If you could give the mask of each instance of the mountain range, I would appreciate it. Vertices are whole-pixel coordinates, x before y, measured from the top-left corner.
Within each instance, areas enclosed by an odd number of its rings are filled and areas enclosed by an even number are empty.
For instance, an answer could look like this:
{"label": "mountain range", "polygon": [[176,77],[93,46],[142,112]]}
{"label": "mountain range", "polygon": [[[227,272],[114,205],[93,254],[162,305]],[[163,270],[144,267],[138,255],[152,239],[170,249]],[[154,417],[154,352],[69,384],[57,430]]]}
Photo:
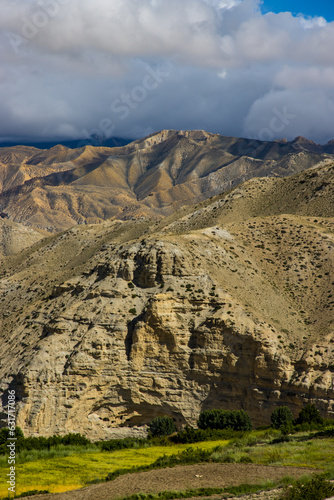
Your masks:
{"label": "mountain range", "polygon": [[334,144],[321,146],[300,137],[293,141],[264,142],[226,137],[201,131],[170,131],[163,131],[121,147],[112,148],[87,146],[74,150],[61,146],[40,150],[26,146],[0,149],[0,213],[14,222],[22,223],[33,228],[54,232],[67,229],[77,224],[89,224],[111,219],[125,220],[134,217],[150,217],[158,220],[185,205],[201,201],[232,188],[254,177],[284,177],[304,170],[320,162],[333,158]]}
{"label": "mountain range", "polygon": [[[8,389],[15,389],[18,401],[18,424],[27,435],[47,435],[80,432],[93,439],[145,434],[147,424],[158,415],[172,415],[178,427],[195,424],[201,410],[210,408],[247,409],[255,425],[269,424],[271,411],[278,405],[288,405],[296,416],[305,403],[314,401],[324,417],[334,417],[334,160],[329,144],[324,148],[302,138],[270,143],[218,136],[201,131],[163,131],[117,149],[87,147],[72,151],[61,146],[47,150],[19,147],[0,150],[1,193],[0,300],[2,356],[0,370],[3,409]],[[4,409],[0,416],[5,421]]]}

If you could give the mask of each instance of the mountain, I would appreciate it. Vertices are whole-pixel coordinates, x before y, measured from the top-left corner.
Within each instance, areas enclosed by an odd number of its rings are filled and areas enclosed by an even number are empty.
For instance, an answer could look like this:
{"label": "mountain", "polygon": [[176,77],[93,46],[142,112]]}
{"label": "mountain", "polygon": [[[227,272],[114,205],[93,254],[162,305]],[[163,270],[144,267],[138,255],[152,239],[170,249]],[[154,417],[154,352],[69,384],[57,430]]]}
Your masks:
{"label": "mountain", "polygon": [[334,156],[327,152],[326,148],[300,137],[291,142],[284,141],[266,142],[226,137],[201,131],[170,131],[163,131],[121,147],[112,148],[87,146],[77,149],[69,149],[61,145],[42,150],[26,146],[0,149],[0,211],[12,221],[51,232],[65,230],[77,224],[88,224],[101,222],[109,219],[126,220],[131,218],[148,217],[158,220],[172,213],[180,207],[202,201],[234,187],[253,177],[284,177],[300,172],[321,162],[331,160]]}
{"label": "mountain", "polygon": [[[207,408],[246,409],[256,425],[269,424],[271,411],[278,405],[287,405],[297,414],[307,402],[314,402],[324,416],[334,417],[334,162],[321,157],[321,163],[289,176],[253,178],[225,192],[191,206],[185,206],[159,220],[146,217],[128,220],[107,220],[99,224],[75,226],[59,234],[53,234],[16,254],[0,258],[0,299],[2,356],[0,370],[3,408],[6,403],[6,389],[15,389],[17,398],[17,422],[26,435],[51,435],[55,433],[81,432],[93,439],[143,434],[146,424],[160,414],[174,417],[178,426],[195,423],[200,411]],[[155,199],[148,208],[163,211],[158,200],[176,200],[175,189],[183,185],[182,197],[193,178],[199,198],[217,189],[207,181],[210,176],[220,185],[239,183],[242,176],[250,175],[249,165],[258,165],[257,172],[269,173],[269,163],[283,173],[304,168],[311,158],[300,144],[281,143],[267,144],[262,152],[265,158],[234,159],[238,140],[196,133],[164,132],[125,147],[117,158],[120,165],[113,177],[103,158],[107,151],[86,150],[70,152],[77,168],[65,171],[39,178],[41,192],[53,193],[57,187],[75,189],[103,184],[112,186],[114,182],[128,193],[131,185],[139,200]],[[37,189],[33,175],[53,157],[34,151],[26,163],[33,192]],[[223,176],[224,165],[229,169],[234,162],[238,178]],[[18,176],[5,181],[14,185]],[[1,417],[4,424],[6,416],[2,409]],[[21,184],[17,192],[25,194]],[[204,153],[200,158],[201,142]]]}
{"label": "mountain", "polygon": [[[68,148],[75,149],[81,146],[90,144],[91,145],[96,145],[104,147],[117,147],[122,146],[128,144],[132,140],[123,138],[113,137],[103,140],[99,137],[93,137],[95,136],[85,139],[83,138],[79,139],[55,141],[54,140],[42,141],[34,140],[27,142],[19,143],[27,147],[32,147],[40,149],[50,149],[58,145],[64,146]],[[14,147],[18,146],[18,141],[2,141],[0,144],[0,148],[5,148]]]}

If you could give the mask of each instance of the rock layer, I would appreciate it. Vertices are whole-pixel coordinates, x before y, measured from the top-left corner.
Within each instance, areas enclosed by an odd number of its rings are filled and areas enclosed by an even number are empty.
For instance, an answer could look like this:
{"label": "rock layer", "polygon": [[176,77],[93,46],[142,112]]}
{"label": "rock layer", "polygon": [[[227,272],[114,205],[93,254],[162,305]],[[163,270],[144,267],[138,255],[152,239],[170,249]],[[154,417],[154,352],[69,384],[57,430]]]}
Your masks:
{"label": "rock layer", "polygon": [[[195,425],[200,411],[208,408],[243,409],[248,411],[255,425],[269,424],[271,411],[278,405],[287,405],[297,414],[306,402],[315,402],[324,416],[334,416],[334,317],[333,313],[334,217],[303,215],[303,201],[289,213],[289,195],[295,185],[294,196],[316,201],[317,210],[330,211],[328,187],[333,180],[332,167],[323,166],[286,181],[269,179],[250,181],[232,192],[173,215],[158,225],[149,220],[114,222],[74,228],[45,240],[16,256],[2,260],[1,275],[2,346],[1,383],[4,406],[8,387],[16,390],[18,402],[18,423],[26,435],[47,435],[80,432],[93,439],[143,434],[148,423],[159,414],[172,416],[179,427],[188,424]],[[275,202],[267,207],[268,194],[281,191],[279,206],[274,216]],[[310,179],[308,191],[304,192],[306,179]],[[319,191],[319,178],[326,187]]]}

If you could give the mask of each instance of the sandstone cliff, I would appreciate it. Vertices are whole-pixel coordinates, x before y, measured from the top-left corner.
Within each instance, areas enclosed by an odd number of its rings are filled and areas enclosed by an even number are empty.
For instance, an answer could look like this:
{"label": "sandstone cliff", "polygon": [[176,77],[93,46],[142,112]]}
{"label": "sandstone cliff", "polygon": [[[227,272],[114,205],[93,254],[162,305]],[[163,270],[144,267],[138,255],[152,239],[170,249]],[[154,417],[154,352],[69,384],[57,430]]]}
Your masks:
{"label": "sandstone cliff", "polygon": [[228,193],[191,207],[187,207],[159,222],[146,219],[135,221],[108,221],[98,225],[78,226],[39,242],[17,255],[2,259],[0,280],[2,321],[1,330],[2,357],[0,371],[4,403],[7,387],[16,389],[19,402],[18,423],[27,435],[50,435],[56,433],[81,432],[94,439],[142,433],[150,420],[159,415],[171,415],[179,425],[195,424],[200,410],[215,407],[248,410],[256,426],[268,423],[275,404],[288,405],[296,414],[307,401],[315,402],[324,416],[334,416],[334,304],[333,293],[334,243],[333,164],[325,164],[286,179],[253,179]]}

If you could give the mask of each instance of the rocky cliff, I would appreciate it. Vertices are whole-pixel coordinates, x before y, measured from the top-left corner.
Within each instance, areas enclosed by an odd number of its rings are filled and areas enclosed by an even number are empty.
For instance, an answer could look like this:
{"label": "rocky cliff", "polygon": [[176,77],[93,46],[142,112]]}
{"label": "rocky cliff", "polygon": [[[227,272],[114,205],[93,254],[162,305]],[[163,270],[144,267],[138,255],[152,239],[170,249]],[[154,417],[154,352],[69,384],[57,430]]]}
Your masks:
{"label": "rocky cliff", "polygon": [[246,409],[256,425],[269,423],[271,412],[277,404],[289,406],[296,414],[307,401],[315,402],[324,416],[334,416],[334,300],[333,296],[334,242],[333,164],[324,164],[286,179],[252,179],[230,192],[173,214],[159,222],[146,219],[135,221],[110,221],[88,226],[78,226],[38,242],[15,256],[2,258],[0,279],[2,320],[1,331],[2,357],[0,371],[4,404],[7,388],[15,388],[18,399],[18,423],[27,435],[51,435],[55,433],[80,432],[93,439],[142,434],[149,420],[159,415],[171,415],[178,425],[195,424],[200,411],[209,408]]}

